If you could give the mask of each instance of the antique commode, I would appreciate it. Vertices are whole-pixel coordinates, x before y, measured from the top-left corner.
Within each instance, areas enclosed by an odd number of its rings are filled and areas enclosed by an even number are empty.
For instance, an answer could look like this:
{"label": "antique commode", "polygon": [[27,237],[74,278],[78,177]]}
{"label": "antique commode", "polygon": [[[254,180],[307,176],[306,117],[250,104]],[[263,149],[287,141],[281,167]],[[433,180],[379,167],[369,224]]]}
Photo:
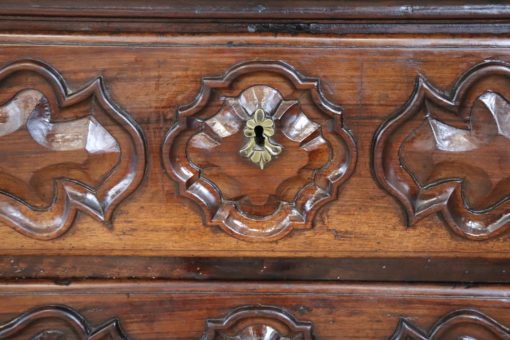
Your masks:
{"label": "antique commode", "polygon": [[510,5],[504,1],[284,1],[42,0],[7,0],[0,3],[0,339],[419,339],[510,339]]}

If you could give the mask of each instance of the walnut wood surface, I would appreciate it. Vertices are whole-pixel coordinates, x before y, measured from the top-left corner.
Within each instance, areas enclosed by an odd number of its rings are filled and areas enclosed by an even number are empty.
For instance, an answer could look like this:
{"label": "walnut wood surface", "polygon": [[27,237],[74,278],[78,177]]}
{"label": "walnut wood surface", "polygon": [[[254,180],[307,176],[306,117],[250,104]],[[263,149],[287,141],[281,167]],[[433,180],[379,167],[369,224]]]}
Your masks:
{"label": "walnut wood surface", "polygon": [[[148,161],[145,179],[139,187],[118,209],[113,219],[112,229],[108,229],[85,214],[78,214],[73,229],[52,242],[32,240],[5,226],[0,229],[2,240],[0,251],[3,255],[108,255],[207,256],[254,256],[317,257],[429,257],[506,258],[508,253],[506,232],[491,240],[475,242],[453,234],[439,217],[431,215],[407,228],[398,203],[379,186],[373,175],[370,162],[372,140],[378,127],[402,106],[412,94],[417,74],[422,74],[436,89],[451,89],[459,77],[473,66],[488,58],[503,61],[508,60],[507,51],[508,42],[505,38],[477,39],[417,36],[413,39],[402,37],[331,38],[253,37],[216,36],[212,37],[134,36],[105,37],[93,36],[26,36],[0,35],[0,61],[5,64],[21,58],[37,58],[57,70],[72,89],[82,88],[89,80],[102,76],[109,96],[125,112],[140,125],[147,144]],[[338,199],[321,208],[310,230],[295,230],[278,242],[243,242],[223,233],[217,228],[204,227],[200,211],[192,204],[178,196],[175,185],[162,168],[161,147],[166,132],[174,123],[178,106],[193,101],[204,77],[222,74],[236,63],[257,59],[281,60],[292,65],[298,72],[319,78],[325,96],[333,102],[342,104],[344,123],[354,137],[358,150],[358,161],[353,174],[343,185]],[[231,41],[243,42],[244,46],[230,46]],[[485,166],[489,171],[496,163],[486,162]],[[267,76],[261,73],[259,82],[263,83]],[[480,86],[490,91],[491,84]],[[476,44],[466,49],[468,41]],[[222,58],[205,58],[205,54]]]}
{"label": "walnut wood surface", "polygon": [[383,124],[377,133],[373,152],[375,173],[381,184],[401,202],[406,211],[409,226],[434,212],[439,212],[446,222],[458,235],[474,239],[485,239],[505,232],[508,227],[508,217],[509,179],[506,174],[510,157],[507,153],[510,137],[509,127],[510,105],[505,97],[509,95],[510,66],[504,62],[488,61],[475,66],[462,75],[450,93],[450,97],[446,98],[423,77],[418,78],[416,90],[400,113]]}
{"label": "walnut wood surface", "polygon": [[419,33],[436,34],[507,35],[509,28],[510,6],[504,2],[477,0],[467,2],[455,0],[443,1],[437,0],[424,2],[419,0],[407,1],[402,0],[384,1],[371,0],[349,1],[321,0],[317,1],[303,0],[296,1],[280,0],[250,2],[231,0],[216,1],[212,6],[208,0],[181,1],[144,0],[99,0],[83,2],[60,0],[47,0],[34,2],[26,0],[7,0],[0,3],[0,24],[5,31],[26,33],[56,31],[67,32],[134,33],[146,32],[191,33],[279,33],[327,35],[332,34],[388,34],[401,33],[406,34]]}
{"label": "walnut wood surface", "polygon": [[510,339],[510,329],[500,323],[494,319],[476,310],[467,309],[463,310],[455,310],[440,318],[427,332],[414,325],[412,321],[402,318],[397,328],[391,338],[391,340],[402,339],[417,339],[422,340],[445,339]]}
{"label": "walnut wood surface", "polygon": [[510,262],[505,259],[443,258],[422,257],[406,258],[285,258],[251,257],[179,257],[175,258],[147,256],[0,256],[0,278],[4,280],[29,279],[47,279],[63,283],[67,283],[86,278],[123,279],[218,280],[263,280],[267,281],[278,280],[335,281],[438,282],[480,282],[507,283],[510,279]]}
{"label": "walnut wood surface", "polygon": [[282,339],[397,339],[408,340],[509,339],[510,211],[509,145],[510,135],[510,5],[503,2],[413,1],[229,1],[95,0],[80,2],[62,0],[0,2],[0,281],[0,338],[13,339]]}
{"label": "walnut wood surface", "polygon": [[224,318],[207,320],[206,327],[202,340],[210,340],[254,338],[298,339],[309,340],[313,339],[312,330],[312,322],[307,322],[299,321],[282,309],[274,306],[250,305],[234,309],[227,315]]}
{"label": "walnut wood surface", "polygon": [[109,223],[115,207],[127,196],[135,190],[143,178],[145,166],[145,153],[144,142],[138,126],[124,113],[118,110],[105,93],[102,78],[97,78],[87,86],[75,92],[70,91],[58,72],[44,63],[31,60],[20,60],[8,64],[0,70],[1,98],[5,103],[0,109],[1,162],[0,167],[0,219],[24,235],[41,239],[51,239],[60,236],[70,228],[78,211],[86,212],[101,222]]}
{"label": "walnut wood surface", "polygon": [[[505,65],[510,62],[508,32],[505,28],[508,6],[477,2],[461,9],[453,3],[412,5],[410,14],[405,14],[397,1],[385,10],[367,2],[354,11],[324,1],[321,8],[336,8],[329,19],[315,8],[296,9],[291,23],[267,20],[279,17],[281,3],[269,6],[257,16],[248,5],[246,13],[234,18],[239,8],[232,4],[192,15],[183,2],[175,5],[173,13],[163,1],[140,9],[145,18],[131,21],[128,3],[120,3],[98,14],[95,2],[71,7],[65,1],[41,3],[39,9],[24,2],[0,4],[0,67],[22,60],[32,60],[53,74],[61,89],[46,91],[49,97],[64,98],[92,85],[97,91],[84,104],[95,106],[90,116],[101,115],[101,102],[133,123],[139,137],[119,138],[121,161],[146,148],[146,159],[140,157],[135,170],[119,172],[136,178],[133,186],[119,197],[123,198],[106,229],[102,218],[81,211],[64,222],[64,228],[50,228],[42,238],[58,237],[50,241],[33,239],[12,229],[13,223],[0,223],[2,277],[76,278],[81,277],[153,277],[168,278],[352,280],[466,281],[507,282],[509,233],[503,227],[483,235],[486,240],[473,241],[438,214],[423,214],[408,227],[401,200],[395,200],[388,192],[371,160],[384,157],[374,142],[380,125],[402,112],[415,93],[418,75],[438,97],[451,100],[462,76],[472,74],[472,68],[488,60]],[[317,79],[317,87],[326,99],[341,106],[343,131],[354,138],[348,149],[358,157],[336,196],[334,188],[326,199],[312,206],[308,228],[295,228],[279,240],[246,242],[235,238],[210,222],[202,209],[182,196],[165,168],[165,137],[177,120],[179,108],[200,97],[205,78],[220,77],[235,65],[270,62],[289,64],[293,73]],[[37,143],[29,144],[30,128],[25,126],[0,147],[3,154],[9,151],[17,162],[0,160],[8,175],[22,177],[24,187],[7,180],[0,183],[2,192],[9,192],[16,202],[25,201],[43,209],[52,199],[53,179],[44,171],[37,174],[37,169],[62,163],[80,163],[82,177],[73,178],[94,192],[111,166],[112,157],[103,162],[85,162],[77,151],[49,159]],[[468,190],[456,203],[458,209],[468,198],[471,210],[492,222],[506,214],[506,147],[504,134],[495,134],[494,129],[482,138],[497,136],[496,143],[484,143],[482,151],[455,153],[463,167],[449,166],[446,178],[466,178]],[[261,173],[274,167],[282,171],[262,179],[238,155],[238,144],[224,150],[236,161],[227,163],[228,171],[221,169],[223,177],[255,178],[227,188],[234,199],[239,192],[265,198],[268,193],[281,198],[287,193],[278,191],[278,181],[297,172],[292,166],[301,167],[310,155],[291,159],[292,167],[272,164]],[[472,116],[458,112],[481,112],[487,99],[509,100],[507,78],[493,75],[473,80],[483,97],[475,106],[459,103],[461,111],[439,107],[440,120],[463,136]],[[232,84],[234,98],[253,85],[287,88],[284,100],[297,99],[310,110],[314,100],[261,68],[250,81],[242,80]],[[431,141],[429,130],[402,129],[417,138],[404,145],[406,162],[416,180],[427,181],[428,152],[420,153],[416,146]],[[25,81],[27,91],[38,89],[28,72],[23,71],[0,87],[1,107],[10,104]],[[318,26],[297,26],[305,18],[321,20]],[[482,129],[472,129],[475,136],[494,123],[483,117]],[[102,123],[107,130],[130,125]],[[252,212],[274,206],[243,207]],[[400,164],[388,163],[390,175]],[[181,34],[158,34],[167,28]],[[76,111],[65,118],[84,117]],[[75,174],[74,167],[64,166],[67,173]],[[475,165],[482,170],[473,172],[467,165]],[[225,21],[202,20],[216,16]],[[191,22],[190,26],[181,24],[184,17]],[[397,20],[405,15],[412,23]],[[271,258],[267,269],[262,258]],[[232,28],[220,29],[218,23],[224,24]],[[475,23],[461,21],[476,17]],[[507,117],[504,109],[497,117]],[[293,183],[285,188],[300,188]],[[208,160],[199,164],[204,170]],[[357,19],[353,23],[341,19]]]}
{"label": "walnut wood surface", "polygon": [[265,0],[254,2],[243,2],[232,0],[222,0],[216,1],[213,6],[208,0],[195,0],[191,1],[177,0],[151,0],[147,1],[139,0],[92,0],[77,4],[70,0],[45,0],[35,3],[29,0],[4,0],[0,7],[0,14],[23,16],[30,15],[43,16],[82,17],[127,17],[203,19],[224,19],[228,18],[261,19],[403,19],[457,19],[461,18],[476,19],[501,19],[510,17],[510,8],[504,3],[479,0],[473,0],[461,2],[454,0],[441,1],[437,0],[424,2],[417,0],[396,0],[383,2],[375,0],[365,0],[361,1],[351,0],[344,1],[326,0],[311,1],[307,0],[290,1],[286,0]]}
{"label": "walnut wood surface", "polygon": [[[337,199],[339,186],[350,178],[356,164],[357,149],[352,136],[343,124],[341,108],[328,101],[322,93],[318,79],[305,77],[288,64],[272,61],[261,62],[254,61],[235,65],[218,78],[208,77],[203,79],[203,86],[193,102],[179,108],[175,124],[169,129],[162,146],[162,159],[166,171],[179,185],[179,194],[190,199],[201,208],[206,224],[219,226],[228,233],[243,240],[259,241],[270,241],[282,238],[294,229],[307,229],[312,225],[314,217],[321,207]],[[261,136],[264,146],[259,148],[255,138],[248,138],[239,132],[244,129],[245,135],[249,123],[258,124],[271,123],[265,128],[261,125],[254,126],[249,132],[254,134],[257,127],[264,133],[265,129],[272,132],[265,137]],[[251,144],[255,150],[246,155],[247,149]],[[263,81],[258,75],[264,74]]]}
{"label": "walnut wood surface", "polygon": [[[56,304],[73,310],[95,327],[115,318],[128,338],[137,339],[198,339],[207,333],[208,323],[229,325],[229,316],[239,315],[230,320],[240,328],[249,327],[250,321],[262,317],[266,326],[277,328],[284,332],[285,328],[303,331],[311,326],[311,332],[316,339],[388,339],[394,334],[408,334],[413,339],[427,339],[426,335],[434,333],[446,335],[438,339],[458,339],[460,335],[477,335],[483,340],[502,339],[507,338],[510,316],[506,311],[508,307],[508,288],[497,286],[466,287],[460,286],[384,285],[333,285],[273,283],[269,284],[246,282],[242,284],[219,282],[200,283],[186,282],[139,282],[128,283],[84,282],[61,287],[42,282],[22,285],[4,284],[0,285],[0,325],[4,324],[33,309]],[[404,324],[415,333],[398,333]],[[241,320],[243,316],[247,317],[240,324],[232,321]],[[264,313],[253,313],[254,308]],[[244,310],[252,313],[238,314]]]}
{"label": "walnut wood surface", "polygon": [[126,338],[118,321],[114,319],[106,322],[98,327],[91,326],[81,315],[71,308],[64,306],[49,305],[35,308],[20,315],[8,322],[0,325],[0,339],[20,339],[27,338],[39,340],[50,339],[86,339],[90,340],[109,339],[121,340]]}

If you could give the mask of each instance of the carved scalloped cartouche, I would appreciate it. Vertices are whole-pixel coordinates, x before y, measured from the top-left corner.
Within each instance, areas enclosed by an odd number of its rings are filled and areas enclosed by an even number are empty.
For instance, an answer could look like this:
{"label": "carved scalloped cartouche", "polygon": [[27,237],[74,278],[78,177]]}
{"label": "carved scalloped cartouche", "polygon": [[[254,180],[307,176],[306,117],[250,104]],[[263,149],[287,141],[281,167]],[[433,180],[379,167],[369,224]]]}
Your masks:
{"label": "carved scalloped cartouche", "polygon": [[510,339],[510,329],[502,325],[495,320],[480,312],[475,310],[457,310],[446,315],[437,321],[427,332],[414,325],[411,321],[402,318],[390,339],[393,340],[480,340],[506,340]]}
{"label": "carved scalloped cartouche", "polygon": [[71,340],[75,339],[100,340],[123,340],[127,339],[120,325],[119,321],[115,319],[107,321],[97,327],[92,327],[83,316],[76,311],[69,307],[57,305],[39,307],[22,314],[14,319],[4,324],[0,324],[0,339],[22,339],[45,340],[53,339],[58,340]]}
{"label": "carved scalloped cartouche", "polygon": [[353,139],[347,129],[343,127],[341,109],[326,100],[320,91],[319,80],[305,77],[283,62],[263,62],[255,61],[235,65],[220,78],[204,78],[202,90],[194,102],[177,110],[177,119],[165,138],[162,149],[164,166],[171,178],[178,182],[180,194],[191,199],[201,207],[207,225],[217,225],[230,234],[243,240],[260,241],[269,241],[282,238],[294,228],[309,228],[318,209],[336,198],[339,186],[347,180],[353,171],[356,160],[356,149]]}
{"label": "carved scalloped cartouche", "polygon": [[254,339],[287,340],[309,340],[313,339],[312,330],[312,324],[309,322],[298,321],[294,317],[278,307],[268,306],[244,306],[234,310],[221,319],[211,319],[206,322],[206,330],[201,340],[231,340]]}
{"label": "carved scalloped cartouche", "polygon": [[385,189],[398,199],[405,209],[409,225],[438,211],[447,223],[458,235],[473,239],[484,239],[495,236],[507,230],[510,225],[510,133],[510,66],[501,62],[485,62],[472,68],[461,77],[450,95],[445,95],[426,81],[423,77],[419,77],[415,93],[400,112],[385,123],[378,131],[374,147],[374,165],[376,178]]}
{"label": "carved scalloped cartouche", "polygon": [[45,63],[33,61],[18,61],[0,68],[0,111],[0,220],[27,236],[40,239],[51,239],[62,235],[72,224],[78,209],[99,220],[109,223],[116,206],[140,184],[145,166],[145,150],[141,133],[137,125],[108,98],[101,77],[78,91],[71,93],[59,73]]}

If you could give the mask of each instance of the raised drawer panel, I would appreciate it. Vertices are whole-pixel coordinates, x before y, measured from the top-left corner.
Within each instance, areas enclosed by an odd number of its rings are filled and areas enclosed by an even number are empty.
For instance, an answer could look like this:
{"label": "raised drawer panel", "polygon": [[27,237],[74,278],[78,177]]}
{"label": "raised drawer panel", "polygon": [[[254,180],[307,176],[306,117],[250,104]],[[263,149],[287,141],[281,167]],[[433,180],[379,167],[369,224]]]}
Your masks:
{"label": "raised drawer panel", "polygon": [[[2,213],[0,255],[97,255],[219,256],[350,257],[428,257],[507,258],[507,152],[509,96],[508,38],[417,36],[412,39],[397,35],[366,38],[336,38],[303,36],[180,36],[4,35],[0,35],[0,92],[3,121],[21,119],[19,130],[3,128],[1,169]],[[13,119],[8,113],[13,106],[26,108]],[[48,211],[48,201],[61,211]],[[256,126],[264,127],[257,137]]]}
{"label": "raised drawer panel", "polygon": [[41,283],[22,286],[0,285],[0,337],[12,339],[43,334],[64,335],[68,338],[117,339],[221,339],[250,338],[249,334],[286,336],[301,339],[439,339],[443,340],[464,338],[489,340],[510,338],[507,294],[509,290],[499,287],[467,287],[404,285],[364,285],[275,284],[197,283],[184,282],[178,283],[148,282],[126,283],[85,282],[63,286]]}
{"label": "raised drawer panel", "polygon": [[0,109],[2,120],[0,127],[1,145],[1,174],[0,217],[3,222],[26,237],[44,240],[57,238],[71,228],[78,210],[106,224],[110,224],[115,207],[127,196],[137,189],[143,177],[146,163],[144,141],[140,127],[108,98],[103,81],[99,77],[80,89],[72,91],[58,72],[46,63],[29,60],[19,60],[5,66],[0,72],[0,81],[3,85],[1,93],[3,105]]}

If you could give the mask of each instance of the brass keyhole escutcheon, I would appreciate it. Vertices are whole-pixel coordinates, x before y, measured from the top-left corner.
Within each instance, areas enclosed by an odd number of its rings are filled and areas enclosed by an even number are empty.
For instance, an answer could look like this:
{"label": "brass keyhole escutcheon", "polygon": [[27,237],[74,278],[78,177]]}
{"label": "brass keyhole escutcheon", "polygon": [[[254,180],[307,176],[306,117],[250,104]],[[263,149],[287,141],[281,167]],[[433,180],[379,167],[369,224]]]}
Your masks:
{"label": "brass keyhole escutcheon", "polygon": [[266,116],[265,112],[261,109],[257,109],[252,119],[247,120],[245,128],[243,130],[245,137],[249,138],[248,142],[241,148],[240,153],[242,156],[250,159],[250,161],[258,165],[260,169],[264,169],[265,165],[271,161],[273,157],[279,155],[282,151],[282,146],[275,143],[270,140],[270,137],[274,135],[275,131],[274,126],[274,121]]}

